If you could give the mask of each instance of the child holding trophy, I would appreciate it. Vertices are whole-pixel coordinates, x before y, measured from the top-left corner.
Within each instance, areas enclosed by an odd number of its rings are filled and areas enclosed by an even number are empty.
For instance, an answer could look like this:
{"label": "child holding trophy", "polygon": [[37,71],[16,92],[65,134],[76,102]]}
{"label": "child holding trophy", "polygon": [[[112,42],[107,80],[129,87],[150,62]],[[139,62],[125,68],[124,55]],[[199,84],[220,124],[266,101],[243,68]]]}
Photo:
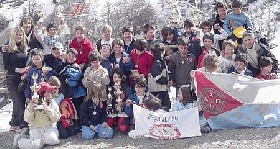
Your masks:
{"label": "child holding trophy", "polygon": [[108,119],[108,125],[112,127],[117,123],[118,129],[121,133],[126,133],[129,127],[129,122],[128,115],[132,115],[133,114],[132,110],[126,108],[126,101],[128,98],[130,94],[130,89],[129,87],[125,85],[125,77],[122,72],[120,68],[114,68],[112,73],[112,77],[111,79],[112,84],[108,89],[109,93],[108,96],[108,100],[109,106],[110,108],[110,103],[112,108],[110,111],[108,107],[108,114],[109,112]]}
{"label": "child holding trophy", "polygon": [[[33,93],[32,97],[28,104],[24,114],[24,120],[29,123],[29,139],[23,137],[23,135],[21,134],[16,135],[14,139],[14,146],[17,147],[27,149],[36,149],[43,148],[44,145],[54,145],[59,144],[60,141],[58,137],[58,131],[56,125],[60,117],[60,113],[59,108],[55,100],[51,99],[51,93],[55,87],[50,85],[44,81],[39,83],[35,83],[30,87]],[[37,79],[38,75],[33,75],[32,77],[34,81]]]}
{"label": "child holding trophy", "polygon": [[[28,70],[26,77],[26,83],[24,91],[25,97],[27,100],[27,102],[30,98],[31,100],[32,92],[30,88],[34,83],[38,83],[43,81],[47,81],[51,76],[55,76],[56,74],[54,70],[50,67],[46,66],[43,62],[44,57],[43,56],[43,51],[40,49],[34,49],[31,51],[31,55],[32,65]],[[36,80],[33,79],[34,75],[37,75]]]}

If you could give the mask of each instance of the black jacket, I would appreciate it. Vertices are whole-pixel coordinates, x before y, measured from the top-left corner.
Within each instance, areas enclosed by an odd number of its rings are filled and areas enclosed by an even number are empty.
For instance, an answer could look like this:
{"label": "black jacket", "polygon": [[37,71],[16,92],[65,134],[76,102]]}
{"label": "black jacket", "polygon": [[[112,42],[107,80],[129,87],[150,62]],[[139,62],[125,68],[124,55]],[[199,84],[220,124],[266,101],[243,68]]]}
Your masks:
{"label": "black jacket", "polygon": [[3,57],[4,69],[7,70],[9,75],[15,75],[15,68],[24,68],[26,65],[27,57],[28,57],[26,53],[19,51],[15,51],[17,52],[3,52]]}
{"label": "black jacket", "polygon": [[[86,100],[88,101],[83,102],[82,106],[81,107],[81,113],[80,117],[81,119],[82,125],[84,125],[88,127],[91,125],[95,126],[99,124],[102,124],[103,122],[107,122],[107,114],[106,110],[107,106],[106,101],[105,102],[101,102],[97,105],[90,99]],[[102,103],[102,107],[101,105]]]}

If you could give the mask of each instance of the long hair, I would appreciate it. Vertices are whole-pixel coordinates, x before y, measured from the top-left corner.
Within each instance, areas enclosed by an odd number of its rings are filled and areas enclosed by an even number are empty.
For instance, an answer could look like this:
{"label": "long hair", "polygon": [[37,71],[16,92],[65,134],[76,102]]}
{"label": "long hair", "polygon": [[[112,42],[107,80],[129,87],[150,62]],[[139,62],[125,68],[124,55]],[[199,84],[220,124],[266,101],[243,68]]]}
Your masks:
{"label": "long hair", "polygon": [[23,38],[21,42],[20,48],[20,50],[21,48],[26,55],[28,51],[27,38],[23,28],[21,27],[15,27],[11,34],[9,44],[9,52],[15,52],[19,51],[18,47],[17,47],[15,38],[17,33],[20,32],[22,32],[23,36]]}
{"label": "long hair", "polygon": [[93,99],[93,100],[96,104],[100,103],[98,102],[101,101],[103,97],[103,90],[104,86],[102,84],[98,83],[93,83],[93,85],[92,83],[88,89],[87,87],[87,93],[86,100]]}
{"label": "long hair", "polygon": [[185,104],[189,103],[193,101],[191,93],[191,86],[189,85],[184,85],[180,87],[181,93],[182,91],[183,100],[180,102],[184,105],[187,105]]}

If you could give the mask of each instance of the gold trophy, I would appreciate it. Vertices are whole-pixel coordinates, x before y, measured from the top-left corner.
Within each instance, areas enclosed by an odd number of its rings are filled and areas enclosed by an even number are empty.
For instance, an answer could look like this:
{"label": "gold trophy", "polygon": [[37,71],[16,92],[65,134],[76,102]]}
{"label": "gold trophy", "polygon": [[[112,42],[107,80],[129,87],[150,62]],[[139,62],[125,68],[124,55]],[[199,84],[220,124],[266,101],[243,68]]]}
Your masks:
{"label": "gold trophy", "polygon": [[122,102],[123,100],[121,96],[123,95],[123,91],[121,91],[121,82],[117,82],[119,83],[116,83],[115,88],[115,94],[117,97],[116,102],[116,106],[118,114],[118,117],[127,117],[127,116],[124,112],[123,110],[122,112]]}
{"label": "gold trophy", "polygon": [[31,91],[32,89],[33,94],[31,98],[32,98],[31,100],[33,101],[30,101],[36,104],[36,105],[34,109],[43,109],[43,105],[41,104],[43,104],[43,100],[41,99],[40,98],[38,94],[37,93],[38,89],[39,91],[40,86],[38,86],[36,82],[38,77],[38,74],[34,74],[33,72],[32,76],[33,82],[33,86],[30,86]]}

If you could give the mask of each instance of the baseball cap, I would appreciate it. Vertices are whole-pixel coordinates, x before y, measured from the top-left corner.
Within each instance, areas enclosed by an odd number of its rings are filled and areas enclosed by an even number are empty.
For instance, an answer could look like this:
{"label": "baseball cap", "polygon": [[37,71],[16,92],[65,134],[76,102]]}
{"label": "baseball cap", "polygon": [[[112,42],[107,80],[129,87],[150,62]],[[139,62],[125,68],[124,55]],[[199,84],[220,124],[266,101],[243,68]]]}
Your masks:
{"label": "baseball cap", "polygon": [[54,42],[53,47],[51,48],[62,49],[63,49],[63,45],[59,42]]}

